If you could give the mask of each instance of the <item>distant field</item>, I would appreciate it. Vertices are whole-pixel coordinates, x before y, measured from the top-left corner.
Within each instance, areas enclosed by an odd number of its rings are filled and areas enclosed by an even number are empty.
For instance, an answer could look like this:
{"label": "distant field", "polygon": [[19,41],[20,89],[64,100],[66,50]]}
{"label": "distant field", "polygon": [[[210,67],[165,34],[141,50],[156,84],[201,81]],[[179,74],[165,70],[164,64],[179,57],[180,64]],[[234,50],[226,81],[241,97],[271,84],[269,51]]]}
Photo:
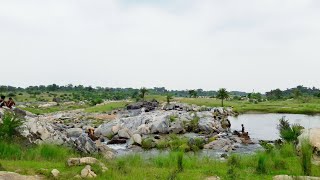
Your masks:
{"label": "distant field", "polygon": [[[231,107],[230,106],[234,107],[234,110],[240,113],[252,112],[275,113],[281,113],[304,114],[315,114],[320,113],[320,99],[311,99],[307,101],[301,100],[292,100],[270,101],[260,102],[256,104],[246,101],[225,101],[223,105]],[[211,107],[217,107],[221,106],[221,100],[217,99],[189,98],[176,98],[177,101],[190,104],[195,104],[201,106],[203,105]]]}

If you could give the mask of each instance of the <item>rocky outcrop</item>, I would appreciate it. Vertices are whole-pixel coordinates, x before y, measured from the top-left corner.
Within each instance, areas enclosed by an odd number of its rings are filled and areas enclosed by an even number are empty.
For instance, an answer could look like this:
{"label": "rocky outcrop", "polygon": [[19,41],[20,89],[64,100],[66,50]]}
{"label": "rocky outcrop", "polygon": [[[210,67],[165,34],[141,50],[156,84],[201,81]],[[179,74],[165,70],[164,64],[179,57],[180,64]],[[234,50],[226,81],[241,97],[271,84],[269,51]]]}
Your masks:
{"label": "rocky outcrop", "polygon": [[159,105],[159,102],[155,100],[151,100],[153,101],[146,101],[129,104],[127,107],[127,110],[132,110],[141,109],[143,108],[145,112],[149,112],[156,109]]}

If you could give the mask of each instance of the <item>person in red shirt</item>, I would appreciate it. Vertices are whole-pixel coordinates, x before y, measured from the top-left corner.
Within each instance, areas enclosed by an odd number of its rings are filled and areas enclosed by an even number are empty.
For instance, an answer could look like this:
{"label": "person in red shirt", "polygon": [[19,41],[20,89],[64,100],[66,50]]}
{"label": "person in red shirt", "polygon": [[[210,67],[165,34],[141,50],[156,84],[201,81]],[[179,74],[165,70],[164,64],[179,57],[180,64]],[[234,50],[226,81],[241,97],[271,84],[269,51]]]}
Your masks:
{"label": "person in red shirt", "polygon": [[15,106],[15,103],[11,97],[8,98],[10,99],[6,102],[6,106],[11,109],[12,109],[13,106]]}

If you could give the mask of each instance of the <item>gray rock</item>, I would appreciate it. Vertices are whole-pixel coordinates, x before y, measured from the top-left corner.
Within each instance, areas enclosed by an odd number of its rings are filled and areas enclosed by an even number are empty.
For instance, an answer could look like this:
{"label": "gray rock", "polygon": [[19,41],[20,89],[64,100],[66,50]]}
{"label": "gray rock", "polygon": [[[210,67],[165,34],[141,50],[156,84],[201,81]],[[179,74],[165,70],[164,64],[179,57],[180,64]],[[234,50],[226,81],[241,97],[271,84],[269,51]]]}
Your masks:
{"label": "gray rock", "polygon": [[140,134],[136,134],[132,135],[132,136],[130,140],[130,144],[134,144],[141,145],[142,141],[142,138]]}
{"label": "gray rock", "polygon": [[81,177],[84,178],[95,178],[97,175],[91,170],[91,166],[89,165],[87,165],[81,172]]}
{"label": "gray rock", "polygon": [[123,138],[130,139],[132,134],[128,128],[122,128],[124,129],[120,129],[118,132],[118,136],[121,138]]}
{"label": "gray rock", "polygon": [[221,139],[223,138],[216,140],[205,145],[204,146],[205,149],[222,150],[228,150],[227,148],[232,145],[231,141],[228,139]]}
{"label": "gray rock", "polygon": [[169,121],[169,117],[166,115],[162,115],[164,116],[158,116],[155,121],[151,123],[150,127],[151,133],[157,133],[164,134],[169,133],[169,126],[170,122]]}
{"label": "gray rock", "polygon": [[84,131],[80,128],[69,128],[71,129],[67,129],[66,132],[68,137],[79,137],[83,132]]}
{"label": "gray rock", "polygon": [[95,144],[88,136],[89,135],[82,133],[84,134],[82,134],[76,139],[74,143],[75,143],[75,147],[81,152],[86,153],[90,153],[88,154],[93,153],[98,151],[98,150]]}
{"label": "gray rock", "polygon": [[175,121],[177,122],[172,122],[169,128],[169,132],[172,133],[178,134],[186,132],[185,131],[185,130],[183,126],[181,121]]}
{"label": "gray rock", "polygon": [[56,178],[58,177],[60,173],[57,169],[53,169],[51,172],[52,176]]}

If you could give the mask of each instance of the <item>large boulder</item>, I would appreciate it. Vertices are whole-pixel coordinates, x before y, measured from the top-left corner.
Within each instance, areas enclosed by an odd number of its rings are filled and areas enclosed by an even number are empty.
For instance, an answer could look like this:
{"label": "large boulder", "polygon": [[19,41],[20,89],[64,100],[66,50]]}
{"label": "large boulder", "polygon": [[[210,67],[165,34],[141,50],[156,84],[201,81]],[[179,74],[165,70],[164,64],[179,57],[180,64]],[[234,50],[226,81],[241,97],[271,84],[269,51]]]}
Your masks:
{"label": "large boulder", "polygon": [[142,141],[142,138],[140,134],[136,134],[132,135],[132,136],[130,140],[130,144],[134,144],[141,145]]}
{"label": "large boulder", "polygon": [[213,133],[213,132],[217,131],[215,127],[214,128],[215,124],[214,119],[210,117],[203,117],[205,118],[200,118],[198,125],[199,128],[201,132],[203,132],[207,134]]}
{"label": "large boulder", "polygon": [[162,115],[164,116],[158,116],[154,118],[156,118],[155,121],[153,121],[150,125],[150,130],[152,134],[158,134],[156,133],[164,134],[169,133],[169,128],[170,124],[169,117],[166,115]]}
{"label": "large boulder", "polygon": [[118,136],[121,138],[123,138],[130,139],[132,134],[130,130],[127,128],[122,128],[124,129],[120,129],[118,132]]}
{"label": "large boulder", "polygon": [[309,140],[309,141],[311,145],[312,146],[313,146],[316,151],[320,151],[320,128],[314,128],[310,129],[304,129],[301,135],[298,137],[299,143],[298,147],[302,146],[301,145],[301,142],[304,140]]}
{"label": "large boulder", "polygon": [[186,132],[185,131],[185,130],[181,121],[175,121],[177,122],[173,122],[171,123],[169,128],[169,132],[172,133],[178,134]]}
{"label": "large boulder", "polygon": [[112,130],[112,127],[116,125],[116,123],[112,122],[110,123],[105,123],[101,125],[97,128],[95,130],[95,135],[98,136],[111,137],[115,134]]}
{"label": "large boulder", "polygon": [[87,153],[94,153],[98,151],[98,147],[97,149],[96,145],[87,134],[84,133],[80,135],[74,142],[75,148],[79,150],[80,152]]}

